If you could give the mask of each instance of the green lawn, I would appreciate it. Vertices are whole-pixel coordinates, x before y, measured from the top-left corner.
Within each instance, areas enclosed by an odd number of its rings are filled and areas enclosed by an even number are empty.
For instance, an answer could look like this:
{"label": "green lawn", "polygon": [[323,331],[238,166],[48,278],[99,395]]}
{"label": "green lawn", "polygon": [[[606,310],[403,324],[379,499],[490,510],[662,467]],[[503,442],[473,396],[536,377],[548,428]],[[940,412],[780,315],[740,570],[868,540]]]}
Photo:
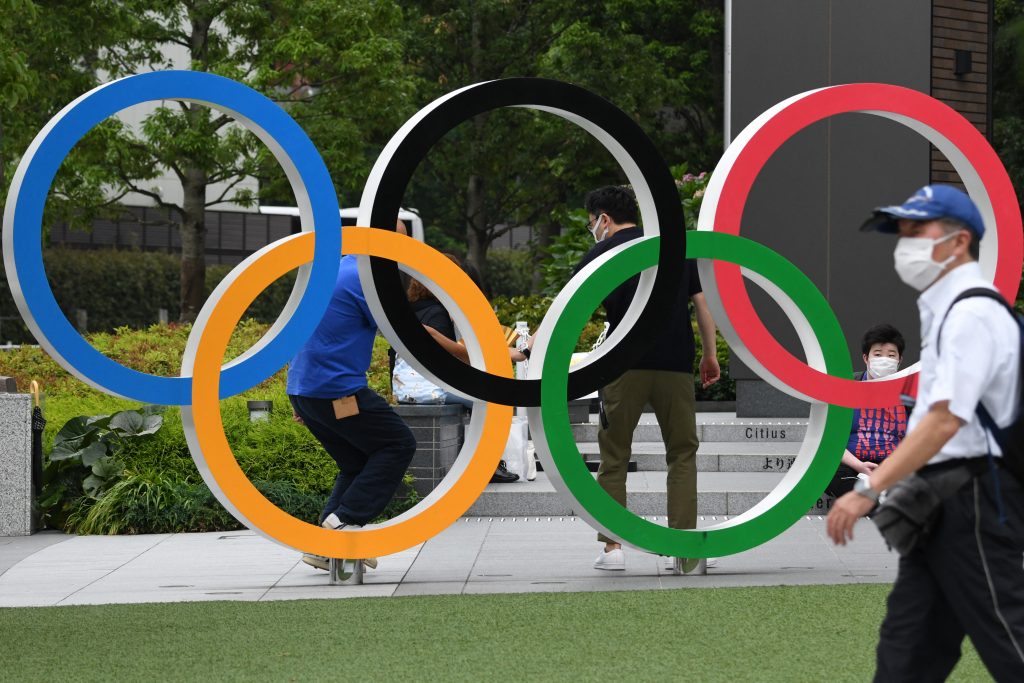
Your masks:
{"label": "green lawn", "polygon": [[[889,586],[842,586],[672,590],[664,591],[358,599],[254,603],[226,602],[158,605],[0,609],[0,679],[5,681],[56,680],[434,680],[517,680],[864,681],[871,678],[877,632]],[[959,681],[989,680],[971,645],[965,644],[965,655],[951,679]]]}

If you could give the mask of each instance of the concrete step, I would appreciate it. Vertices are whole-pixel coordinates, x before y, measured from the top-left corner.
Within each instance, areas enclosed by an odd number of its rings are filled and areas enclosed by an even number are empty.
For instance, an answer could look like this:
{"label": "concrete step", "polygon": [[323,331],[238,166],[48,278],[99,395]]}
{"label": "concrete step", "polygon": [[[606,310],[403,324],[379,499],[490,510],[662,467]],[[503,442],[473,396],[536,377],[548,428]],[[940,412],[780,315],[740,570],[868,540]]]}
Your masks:
{"label": "concrete step", "polygon": [[[568,516],[580,514],[575,502],[563,499],[555,490],[545,473],[539,472],[536,480],[502,484],[490,484],[466,514],[470,516],[491,517],[536,516]],[[765,497],[780,481],[782,473],[738,472],[709,472],[698,475],[698,514],[705,516],[732,516],[747,511]],[[627,480],[628,508],[638,515],[665,516],[667,500],[664,473],[642,471],[629,474]],[[823,495],[807,514],[825,514],[828,508],[827,501]]]}
{"label": "concrete step", "polygon": [[[697,454],[698,472],[785,472],[789,470],[801,446],[798,442],[761,443],[754,442],[705,442],[700,444]],[[663,441],[650,442],[634,442],[632,446],[633,460],[637,461],[637,469],[641,471],[663,471],[667,470]],[[595,442],[577,443],[580,452],[587,461],[599,461],[599,445]]]}
{"label": "concrete step", "polygon": [[[780,420],[703,417],[698,419],[697,428],[698,439],[702,442],[785,443],[803,441],[806,432],[807,420],[793,419]],[[634,433],[634,442],[647,442],[660,441],[662,437],[660,429],[653,414],[644,414]],[[599,428],[597,416],[591,416],[591,422],[572,424],[573,434],[577,443],[596,442]]]}

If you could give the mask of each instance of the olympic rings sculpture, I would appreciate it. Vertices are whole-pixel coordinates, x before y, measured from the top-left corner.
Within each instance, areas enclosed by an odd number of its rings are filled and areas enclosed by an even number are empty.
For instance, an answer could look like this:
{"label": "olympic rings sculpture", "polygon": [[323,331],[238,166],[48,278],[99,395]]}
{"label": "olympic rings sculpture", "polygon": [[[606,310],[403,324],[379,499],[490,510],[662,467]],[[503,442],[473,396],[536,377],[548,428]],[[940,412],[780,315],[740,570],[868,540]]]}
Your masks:
{"label": "olympic rings sculpture", "polygon": [[[26,152],[13,179],[4,215],[3,244],[8,280],[22,315],[44,349],[69,372],[101,391],[146,402],[180,406],[190,451],[204,479],[224,507],[251,529],[292,548],[333,557],[364,557],[395,553],[431,538],[464,514],[484,488],[500,459],[515,405],[526,406],[538,454],[555,487],[577,503],[580,514],[594,527],[641,550],[682,557],[720,556],[747,550],[782,533],[814,504],[838,465],[855,408],[895,404],[901,379],[855,383],[843,333],[827,301],[808,278],[777,253],[738,235],[743,207],[754,179],[773,152],[801,128],[838,113],[862,112],[892,119],[922,134],[951,160],[981,212],[988,231],[982,245],[981,266],[1007,298],[1014,298],[1024,255],[1021,215],[1012,185],[998,157],[976,129],[948,106],[913,90],[882,84],[841,85],[803,93],[777,104],[752,122],[728,148],[707,186],[696,232],[684,232],[681,208],[668,167],[641,128],[612,104],[579,87],[543,79],[514,78],[471,85],[434,101],[403,125],[377,159],[361,198],[359,224],[392,226],[404,189],[421,158],[444,133],[473,115],[504,106],[528,107],[556,114],[588,130],[613,154],[637,192],[645,236],[607,253],[581,270],[554,300],[536,336],[527,380],[512,379],[501,329],[485,298],[459,268],[428,246],[388,230],[340,227],[337,198],[325,165],[305,133],[279,106],[242,84],[203,72],[164,71],[133,76],[100,86],[69,104],[41,131]],[[288,176],[300,210],[301,232],[266,246],[232,270],[206,301],[189,337],[179,378],[154,377],[118,365],[88,345],[59,311],[43,269],[41,246],[42,209],[56,170],[75,143],[102,119],[136,103],[164,98],[198,102],[231,115],[268,145]],[[465,443],[451,471],[434,491],[409,511],[383,524],[335,532],[295,519],[265,499],[239,468],[223,431],[218,400],[244,391],[275,373],[296,353],[318,324],[332,293],[339,251],[359,257],[359,273],[368,305],[385,336],[423,375],[475,401]],[[747,512],[698,531],[667,529],[630,513],[605,493],[582,464],[569,427],[566,398],[583,395],[613,379],[643,353],[658,324],[658,312],[673,301],[688,257],[697,259],[708,303],[731,349],[775,387],[812,404],[807,434],[794,464],[773,492]],[[432,289],[464,333],[471,363],[464,365],[439,348],[416,321],[399,285],[398,263]],[[221,367],[228,340],[249,303],[274,280],[295,267],[300,272],[286,307],[261,341],[237,359]],[[641,284],[624,320],[600,350],[570,371],[568,362],[580,330],[607,293],[639,272]],[[798,332],[808,363],[804,364],[779,345],[754,312],[743,282],[745,276],[766,291],[782,308]]]}

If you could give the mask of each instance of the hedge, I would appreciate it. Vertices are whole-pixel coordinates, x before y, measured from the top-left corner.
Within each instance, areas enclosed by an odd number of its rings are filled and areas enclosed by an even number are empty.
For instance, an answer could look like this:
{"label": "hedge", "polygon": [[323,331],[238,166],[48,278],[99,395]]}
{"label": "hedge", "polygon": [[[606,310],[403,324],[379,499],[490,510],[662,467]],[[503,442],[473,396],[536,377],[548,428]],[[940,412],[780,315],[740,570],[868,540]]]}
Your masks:
{"label": "hedge", "polygon": [[[48,281],[58,304],[69,321],[76,322],[76,309],[87,310],[89,332],[110,332],[120,327],[145,328],[159,320],[158,309],[167,309],[170,321],[178,320],[180,308],[180,258],[172,254],[131,250],[83,250],[55,248],[44,250],[43,258]],[[295,280],[295,273],[290,273],[272,285],[257,298],[244,316],[265,323],[271,323],[283,308]],[[0,289],[0,342],[34,343],[6,286]],[[212,265],[206,269],[206,290],[207,296],[233,267],[228,265]]]}

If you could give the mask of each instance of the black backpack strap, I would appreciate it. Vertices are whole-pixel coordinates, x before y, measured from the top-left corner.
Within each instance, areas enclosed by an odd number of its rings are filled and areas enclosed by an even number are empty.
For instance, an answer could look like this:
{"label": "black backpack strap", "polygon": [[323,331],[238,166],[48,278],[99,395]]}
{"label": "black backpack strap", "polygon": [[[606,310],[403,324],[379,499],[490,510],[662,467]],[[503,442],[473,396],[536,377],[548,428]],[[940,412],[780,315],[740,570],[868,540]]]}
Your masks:
{"label": "black backpack strap", "polygon": [[959,302],[965,299],[979,297],[988,298],[999,302],[1009,313],[1016,321],[1016,312],[1003,297],[1000,293],[992,289],[981,287],[967,289],[960,293],[952,302],[941,320],[939,329],[936,338],[936,352],[941,354],[941,334],[949,314],[954,306]]}

